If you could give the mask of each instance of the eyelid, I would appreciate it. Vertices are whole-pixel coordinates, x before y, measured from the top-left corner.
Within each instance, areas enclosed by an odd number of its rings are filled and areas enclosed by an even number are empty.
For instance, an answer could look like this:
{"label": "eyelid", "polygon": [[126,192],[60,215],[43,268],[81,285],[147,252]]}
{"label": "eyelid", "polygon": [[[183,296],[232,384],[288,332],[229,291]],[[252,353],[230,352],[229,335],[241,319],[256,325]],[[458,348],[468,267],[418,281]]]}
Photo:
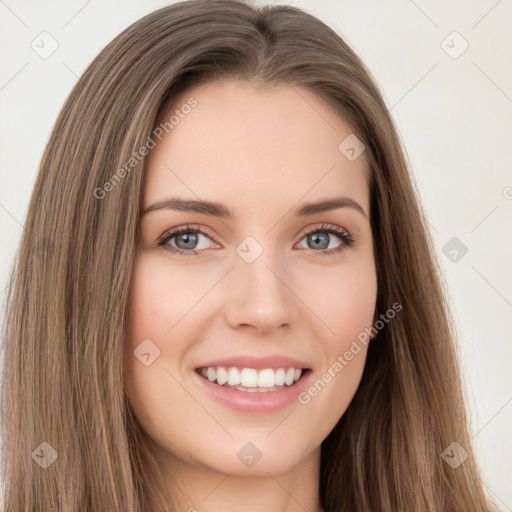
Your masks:
{"label": "eyelid", "polygon": [[162,235],[158,237],[157,242],[159,245],[164,243],[169,239],[173,237],[178,235],[181,231],[190,231],[197,232],[206,236],[210,238],[215,242],[215,238],[209,229],[199,225],[195,224],[186,224],[184,225],[175,227],[165,231]]}
{"label": "eyelid", "polygon": [[333,224],[324,222],[319,226],[316,224],[312,226],[303,229],[300,233],[302,233],[302,237],[306,236],[311,233],[319,231],[329,231],[331,230],[338,234],[338,233],[345,234],[350,236],[349,232],[346,228]]}

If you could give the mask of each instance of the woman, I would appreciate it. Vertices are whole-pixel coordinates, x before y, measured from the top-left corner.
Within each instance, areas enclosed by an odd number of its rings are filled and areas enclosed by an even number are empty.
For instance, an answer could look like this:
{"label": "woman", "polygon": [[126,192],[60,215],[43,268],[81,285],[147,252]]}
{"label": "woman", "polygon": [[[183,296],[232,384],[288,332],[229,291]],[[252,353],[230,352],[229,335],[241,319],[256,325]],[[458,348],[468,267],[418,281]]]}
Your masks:
{"label": "woman", "polygon": [[425,222],[391,118],[368,70],[341,38],[320,21],[296,8],[281,6],[256,8],[237,0],[193,0],[160,9],[139,20],[112,41],[83,74],[64,105],[44,153],[32,197],[11,286],[5,336],[2,408],[9,421],[3,421],[4,510],[120,511],[215,510],[408,511],[494,511],[484,494],[468,436],[450,314]]}

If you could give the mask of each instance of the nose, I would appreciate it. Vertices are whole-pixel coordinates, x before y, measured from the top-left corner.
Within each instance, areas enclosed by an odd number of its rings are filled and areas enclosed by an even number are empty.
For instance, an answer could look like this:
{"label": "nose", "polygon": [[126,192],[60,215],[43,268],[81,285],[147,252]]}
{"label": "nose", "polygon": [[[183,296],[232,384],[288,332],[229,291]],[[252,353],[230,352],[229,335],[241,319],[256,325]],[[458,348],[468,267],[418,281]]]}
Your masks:
{"label": "nose", "polygon": [[279,259],[270,254],[270,251],[264,251],[254,262],[249,263],[238,257],[228,283],[228,300],[226,306],[226,317],[230,326],[238,329],[242,328],[254,330],[261,334],[269,333],[281,327],[288,327],[294,323],[298,316],[297,305],[297,297],[293,290],[294,286],[292,276]]}

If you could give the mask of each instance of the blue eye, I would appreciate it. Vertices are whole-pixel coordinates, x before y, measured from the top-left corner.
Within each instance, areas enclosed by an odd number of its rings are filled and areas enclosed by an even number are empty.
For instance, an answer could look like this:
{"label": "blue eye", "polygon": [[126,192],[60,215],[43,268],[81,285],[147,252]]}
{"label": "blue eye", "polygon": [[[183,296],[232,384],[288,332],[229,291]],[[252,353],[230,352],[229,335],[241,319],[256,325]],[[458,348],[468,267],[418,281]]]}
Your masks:
{"label": "blue eye", "polygon": [[[320,227],[315,227],[308,230],[303,238],[305,238],[307,243],[312,245],[312,247],[308,245],[308,247],[321,255],[332,255],[352,246],[354,242],[354,240],[348,231],[335,225],[328,224],[324,224]],[[342,241],[342,243],[334,248],[329,248],[331,239],[330,235],[334,235]]]}
{"label": "blue eye", "polygon": [[[204,249],[208,247],[197,247],[198,244],[201,237],[209,238],[209,234],[199,228],[192,228],[187,226],[172,231],[165,234],[163,238],[159,242],[159,246],[164,246],[166,250],[174,253],[186,255],[194,255],[199,253],[194,249]],[[168,244],[175,238],[175,246]]]}
{"label": "blue eye", "polygon": [[[349,232],[344,229],[334,225],[328,224],[323,224],[322,226],[312,228],[305,232],[301,240],[306,239],[308,246],[307,248],[320,255],[330,255],[341,251],[352,246],[354,241]],[[207,232],[198,227],[191,227],[187,225],[186,227],[178,228],[164,234],[158,242],[158,245],[173,253],[186,256],[197,255],[203,250],[209,248],[207,244],[201,248],[201,238],[205,238],[210,239],[211,237]],[[338,246],[329,248],[332,237],[329,235],[333,235],[342,241]]]}

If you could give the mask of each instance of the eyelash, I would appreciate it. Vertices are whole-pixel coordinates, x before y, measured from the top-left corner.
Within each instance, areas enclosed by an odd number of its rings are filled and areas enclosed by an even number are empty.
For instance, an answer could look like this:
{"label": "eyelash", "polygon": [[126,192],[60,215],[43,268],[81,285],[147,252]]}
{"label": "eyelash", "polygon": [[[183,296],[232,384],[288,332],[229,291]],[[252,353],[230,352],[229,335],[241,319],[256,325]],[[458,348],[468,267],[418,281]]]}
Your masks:
{"label": "eyelash", "polygon": [[[338,248],[332,249],[328,249],[320,251],[310,250],[322,256],[327,256],[339,253],[344,250],[351,247],[355,241],[347,230],[331,224],[322,224],[322,226],[311,228],[304,232],[300,240],[312,233],[319,232],[333,234],[339,237],[343,242]],[[163,234],[158,240],[158,246],[164,246],[173,238],[182,234],[197,233],[201,234],[211,239],[211,235],[199,227],[192,227],[188,226],[169,231]],[[202,251],[188,250],[183,250],[169,245],[163,248],[173,253],[186,256],[195,255]]]}

